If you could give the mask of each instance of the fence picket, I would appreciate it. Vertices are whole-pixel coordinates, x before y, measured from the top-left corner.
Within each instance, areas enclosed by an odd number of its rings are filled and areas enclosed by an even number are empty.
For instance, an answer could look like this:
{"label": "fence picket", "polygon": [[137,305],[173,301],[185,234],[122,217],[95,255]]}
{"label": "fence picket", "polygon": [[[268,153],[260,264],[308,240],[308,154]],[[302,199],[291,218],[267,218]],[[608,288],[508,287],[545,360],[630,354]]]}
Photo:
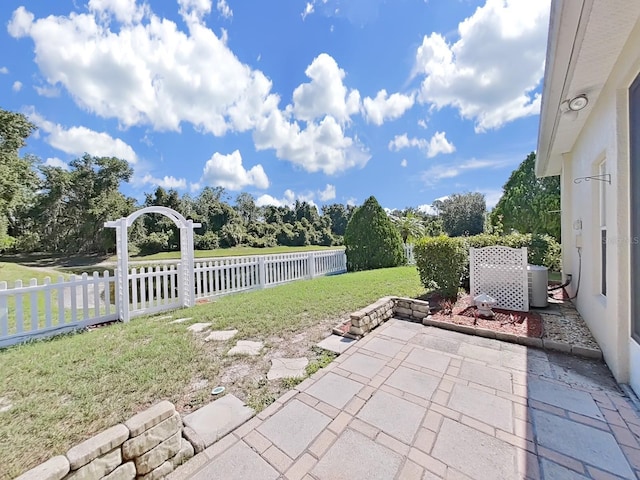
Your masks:
{"label": "fence picket", "polygon": [[7,296],[3,294],[7,289],[7,281],[1,281],[0,284],[0,337],[4,337],[8,335],[8,307]]}
{"label": "fence picket", "polygon": [[[275,285],[311,277],[314,271],[318,275],[346,271],[344,253],[340,251],[330,251],[211,259],[196,263],[190,267],[179,262],[166,261],[126,272],[125,287],[130,290],[129,317],[180,307],[184,299],[180,290],[184,272],[193,275],[193,292],[198,299]],[[120,297],[117,282],[118,271],[114,270],[113,276],[109,271],[72,275],[67,280],[60,275],[54,283],[48,276],[40,285],[35,278],[23,286],[23,281],[17,280],[13,288],[9,288],[6,282],[0,282],[0,347],[16,343],[35,335],[47,335],[118,318]],[[15,326],[9,324],[9,306],[15,302]],[[57,302],[57,318],[52,306]],[[31,319],[27,327],[25,315],[29,315]],[[111,288],[115,288],[116,295],[111,294]]]}

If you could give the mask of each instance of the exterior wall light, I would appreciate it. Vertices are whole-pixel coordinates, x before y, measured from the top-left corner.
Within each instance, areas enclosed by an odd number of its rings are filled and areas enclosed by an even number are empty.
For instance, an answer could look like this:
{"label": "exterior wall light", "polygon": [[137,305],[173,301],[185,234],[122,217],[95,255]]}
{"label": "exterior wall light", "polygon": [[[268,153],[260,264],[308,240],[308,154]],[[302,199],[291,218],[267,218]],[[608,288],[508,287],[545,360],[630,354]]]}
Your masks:
{"label": "exterior wall light", "polygon": [[577,112],[585,108],[588,104],[588,99],[585,94],[581,94],[569,100],[567,104],[569,110]]}

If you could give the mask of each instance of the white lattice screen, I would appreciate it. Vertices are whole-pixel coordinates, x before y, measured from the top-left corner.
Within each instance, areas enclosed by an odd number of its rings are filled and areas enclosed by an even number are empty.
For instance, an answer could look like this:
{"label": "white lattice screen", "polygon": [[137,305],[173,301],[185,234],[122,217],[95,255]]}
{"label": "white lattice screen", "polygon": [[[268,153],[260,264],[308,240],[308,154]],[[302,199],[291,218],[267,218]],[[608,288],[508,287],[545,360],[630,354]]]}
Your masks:
{"label": "white lattice screen", "polygon": [[527,263],[527,248],[518,249],[501,246],[492,246],[478,249],[470,248],[470,284],[472,298],[483,293],[494,298],[497,302],[496,308],[520,311],[529,311],[529,305]]}

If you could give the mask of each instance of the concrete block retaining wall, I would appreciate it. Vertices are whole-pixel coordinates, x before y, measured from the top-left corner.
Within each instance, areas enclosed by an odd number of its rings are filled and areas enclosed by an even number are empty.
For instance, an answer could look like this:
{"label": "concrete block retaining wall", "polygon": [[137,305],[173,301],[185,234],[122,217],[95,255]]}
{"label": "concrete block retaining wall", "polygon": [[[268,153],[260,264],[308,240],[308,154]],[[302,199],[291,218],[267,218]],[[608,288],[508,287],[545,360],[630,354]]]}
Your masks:
{"label": "concrete block retaining wall", "polygon": [[116,425],[73,447],[64,455],[54,457],[20,476],[17,480],[153,480],[162,478],[171,472],[179,465],[194,455],[194,448],[182,435],[182,420],[174,405],[167,401],[163,401],[132,417],[122,424]]}
{"label": "concrete block retaining wall", "polygon": [[408,320],[422,323],[423,319],[429,314],[429,303],[425,301],[399,297],[384,297],[362,309],[352,313],[350,317],[350,326],[348,332],[349,336],[358,338],[365,335],[382,323],[393,317],[403,318]]}

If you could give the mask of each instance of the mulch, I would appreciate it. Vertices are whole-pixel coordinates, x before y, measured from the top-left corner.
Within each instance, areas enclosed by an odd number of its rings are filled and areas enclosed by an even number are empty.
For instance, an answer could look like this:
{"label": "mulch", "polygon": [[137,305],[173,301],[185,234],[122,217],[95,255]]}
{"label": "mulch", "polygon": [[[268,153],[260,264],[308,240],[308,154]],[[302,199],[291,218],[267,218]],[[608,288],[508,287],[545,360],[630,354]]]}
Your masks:
{"label": "mulch", "polygon": [[537,312],[520,312],[493,308],[494,318],[487,318],[480,316],[471,296],[467,295],[458,299],[453,305],[445,300],[436,298],[430,299],[430,303],[432,311],[431,319],[449,323],[477,327],[524,337],[541,338],[544,332],[542,318]]}

